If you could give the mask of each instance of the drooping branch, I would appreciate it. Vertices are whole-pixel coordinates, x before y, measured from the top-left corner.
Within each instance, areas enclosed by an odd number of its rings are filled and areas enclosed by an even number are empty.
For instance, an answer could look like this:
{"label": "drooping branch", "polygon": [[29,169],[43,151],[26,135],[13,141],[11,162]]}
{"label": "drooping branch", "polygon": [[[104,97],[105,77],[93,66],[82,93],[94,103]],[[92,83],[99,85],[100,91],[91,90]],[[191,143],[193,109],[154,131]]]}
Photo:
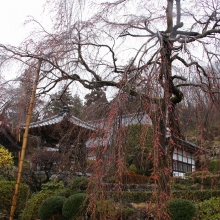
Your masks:
{"label": "drooping branch", "polygon": [[118,69],[117,65],[116,64],[117,59],[115,55],[115,53],[111,47],[105,44],[100,44],[88,43],[86,44],[84,43],[79,45],[83,46],[86,45],[88,46],[89,45],[97,47],[103,47],[107,48],[110,52],[112,57],[112,60],[114,68],[114,72],[117,73],[123,73],[123,71]]}
{"label": "drooping branch", "polygon": [[208,77],[205,70],[202,66],[197,63],[199,62],[193,61],[195,62],[188,63],[182,58],[177,55],[173,57],[172,60],[172,61],[176,59],[180,61],[182,63],[187,67],[189,67],[195,65],[197,69],[199,72],[202,71],[203,75],[207,77]]}
{"label": "drooping branch", "polygon": [[187,79],[185,77],[177,75],[173,75],[175,76],[171,76],[171,77],[172,80],[177,79],[181,79],[179,80],[186,81]]}
{"label": "drooping branch", "polygon": [[101,77],[94,72],[96,71],[94,71],[89,67],[85,61],[82,56],[81,48],[81,44],[78,44],[78,55],[81,63],[85,68],[85,69],[93,75],[97,81],[101,81]]}
{"label": "drooping branch", "polygon": [[148,21],[146,19],[145,23],[145,27],[146,31],[150,33],[151,35],[155,35],[157,33],[155,33],[151,30],[148,28]]}

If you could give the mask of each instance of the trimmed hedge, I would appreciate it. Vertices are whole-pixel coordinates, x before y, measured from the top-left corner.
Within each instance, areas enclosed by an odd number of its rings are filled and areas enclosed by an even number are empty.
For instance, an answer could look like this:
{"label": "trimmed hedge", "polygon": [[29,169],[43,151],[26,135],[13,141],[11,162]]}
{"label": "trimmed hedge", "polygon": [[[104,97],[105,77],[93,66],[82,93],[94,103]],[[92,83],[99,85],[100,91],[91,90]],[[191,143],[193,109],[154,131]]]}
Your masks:
{"label": "trimmed hedge", "polygon": [[21,216],[21,219],[24,220],[32,220],[37,219],[38,211],[38,210],[40,206],[43,201],[44,200],[54,194],[54,193],[55,192],[47,190],[49,191],[39,191],[41,192],[34,194],[27,202],[24,211]]}
{"label": "trimmed hedge", "polygon": [[[14,190],[15,185],[15,181],[0,180],[0,212],[6,215],[9,215],[10,213],[10,212],[12,201]],[[29,193],[29,189],[28,185],[24,184],[20,184],[19,192],[16,209],[15,214],[15,216],[19,216],[17,215],[24,209],[26,201],[28,197]]]}
{"label": "trimmed hedge", "polygon": [[85,177],[81,176],[83,177],[78,177],[76,178],[68,184],[68,188],[70,188],[72,190],[77,190],[75,191],[79,190],[84,191],[87,189],[89,181],[88,181],[87,177]]}
{"label": "trimmed hedge", "polygon": [[74,194],[68,198],[67,199],[64,203],[62,209],[62,215],[68,219],[72,219],[77,216],[81,214],[85,211],[86,207],[86,205],[84,203],[85,197],[86,199],[86,194],[84,193],[76,193],[78,194]]}
{"label": "trimmed hedge", "polygon": [[174,191],[173,194],[174,198],[182,198],[187,199],[191,201],[197,202],[201,202],[205,200],[209,199],[213,197],[220,196],[220,191],[218,190],[190,190],[192,191],[186,190],[183,190],[179,191]]}
{"label": "trimmed hedge", "polygon": [[95,219],[99,220],[108,219],[116,219],[117,214],[116,212],[115,205],[112,201],[106,200],[98,200],[96,204],[96,208]]}
{"label": "trimmed hedge", "polygon": [[220,219],[220,212],[219,214],[220,208],[220,197],[213,197],[212,199],[206,200],[202,202],[197,205],[198,209],[197,210],[197,214],[196,216],[198,220],[211,220]]}
{"label": "trimmed hedge", "polygon": [[209,171],[213,173],[217,173],[216,174],[220,171],[220,161],[217,159],[213,160],[211,160],[209,166]]}
{"label": "trimmed hedge", "polygon": [[[178,198],[187,199],[194,202],[201,202],[205,200],[212,198],[210,197],[215,197],[220,196],[220,191],[218,190],[181,190],[177,191],[173,191],[173,198]],[[152,198],[152,192],[150,191],[130,191],[132,192],[127,191],[123,191],[121,194],[121,195],[119,199],[118,192],[106,192],[108,198],[111,199],[112,199],[117,202],[120,199],[121,199],[126,202],[131,203],[131,202],[136,203],[140,203],[145,202]]]}
{"label": "trimmed hedge", "polygon": [[171,220],[192,220],[196,213],[196,206],[190,201],[186,199],[183,199],[177,198],[169,201],[168,206],[168,210],[170,214]]}
{"label": "trimmed hedge", "polygon": [[61,196],[52,196],[50,197],[49,197],[42,202],[38,210],[38,217],[41,219],[45,219],[56,216],[57,215],[61,215],[62,213],[62,207],[66,199],[65,197]]}
{"label": "trimmed hedge", "polygon": [[216,174],[218,175],[214,175],[210,174],[212,175],[202,176],[197,176],[193,177],[194,184],[195,183],[199,183],[203,185],[203,186],[207,188],[211,188],[211,187],[216,189],[220,188],[219,184],[220,182],[220,175]]}

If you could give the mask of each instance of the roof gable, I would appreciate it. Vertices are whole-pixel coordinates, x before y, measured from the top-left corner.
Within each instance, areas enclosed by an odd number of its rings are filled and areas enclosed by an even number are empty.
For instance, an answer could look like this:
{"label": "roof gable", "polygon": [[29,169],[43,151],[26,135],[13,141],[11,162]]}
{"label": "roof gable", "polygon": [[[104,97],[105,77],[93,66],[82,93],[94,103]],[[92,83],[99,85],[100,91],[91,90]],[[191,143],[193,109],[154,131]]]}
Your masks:
{"label": "roof gable", "polygon": [[[73,126],[74,125],[90,130],[95,130],[95,127],[73,116],[67,113],[62,114],[56,115],[46,119],[41,120],[41,121],[30,123],[29,129],[30,128],[37,128],[47,126],[52,126],[60,123],[65,120],[70,122]],[[26,126],[22,127],[25,128],[25,127]]]}

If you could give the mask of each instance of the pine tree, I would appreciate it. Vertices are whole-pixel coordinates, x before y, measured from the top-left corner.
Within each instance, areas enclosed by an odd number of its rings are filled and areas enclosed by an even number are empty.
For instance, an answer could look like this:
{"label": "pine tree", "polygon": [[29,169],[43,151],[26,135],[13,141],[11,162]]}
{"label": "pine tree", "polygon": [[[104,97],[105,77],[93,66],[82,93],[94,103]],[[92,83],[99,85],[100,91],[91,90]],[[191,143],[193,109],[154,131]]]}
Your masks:
{"label": "pine tree", "polygon": [[95,120],[104,117],[107,111],[108,101],[106,97],[106,94],[104,90],[100,88],[95,88],[97,89],[92,90],[89,94],[85,95],[84,111],[83,112],[84,118],[88,120]]}
{"label": "pine tree", "polygon": [[75,115],[73,116],[79,117],[80,115],[80,113],[83,107],[82,101],[78,95],[76,94],[73,96],[72,97],[71,90],[68,88],[63,87],[62,89],[55,93],[56,94],[51,95],[51,99],[47,106],[47,109],[45,115],[47,117],[49,117],[53,115],[59,114],[62,110],[64,106],[67,106],[70,114]]}

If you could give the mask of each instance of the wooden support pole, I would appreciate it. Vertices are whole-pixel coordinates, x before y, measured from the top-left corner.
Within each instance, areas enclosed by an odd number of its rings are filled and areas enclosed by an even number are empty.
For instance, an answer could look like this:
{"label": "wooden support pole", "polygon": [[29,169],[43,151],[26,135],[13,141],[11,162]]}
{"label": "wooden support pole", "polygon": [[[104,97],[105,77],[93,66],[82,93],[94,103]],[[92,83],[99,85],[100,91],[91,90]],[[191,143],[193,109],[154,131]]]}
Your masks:
{"label": "wooden support pole", "polygon": [[19,159],[18,169],[17,178],[16,182],[13,196],[12,203],[11,207],[9,220],[13,220],[14,214],[16,209],[18,193],[19,193],[19,189],[23,167],[27,142],[29,127],[33,110],[34,103],[36,92],[37,87],[39,79],[41,64],[42,64],[42,60],[39,60],[36,74],[32,92],[31,98],[27,115],[26,122],[25,132],[24,133],[22,146],[20,160]]}

